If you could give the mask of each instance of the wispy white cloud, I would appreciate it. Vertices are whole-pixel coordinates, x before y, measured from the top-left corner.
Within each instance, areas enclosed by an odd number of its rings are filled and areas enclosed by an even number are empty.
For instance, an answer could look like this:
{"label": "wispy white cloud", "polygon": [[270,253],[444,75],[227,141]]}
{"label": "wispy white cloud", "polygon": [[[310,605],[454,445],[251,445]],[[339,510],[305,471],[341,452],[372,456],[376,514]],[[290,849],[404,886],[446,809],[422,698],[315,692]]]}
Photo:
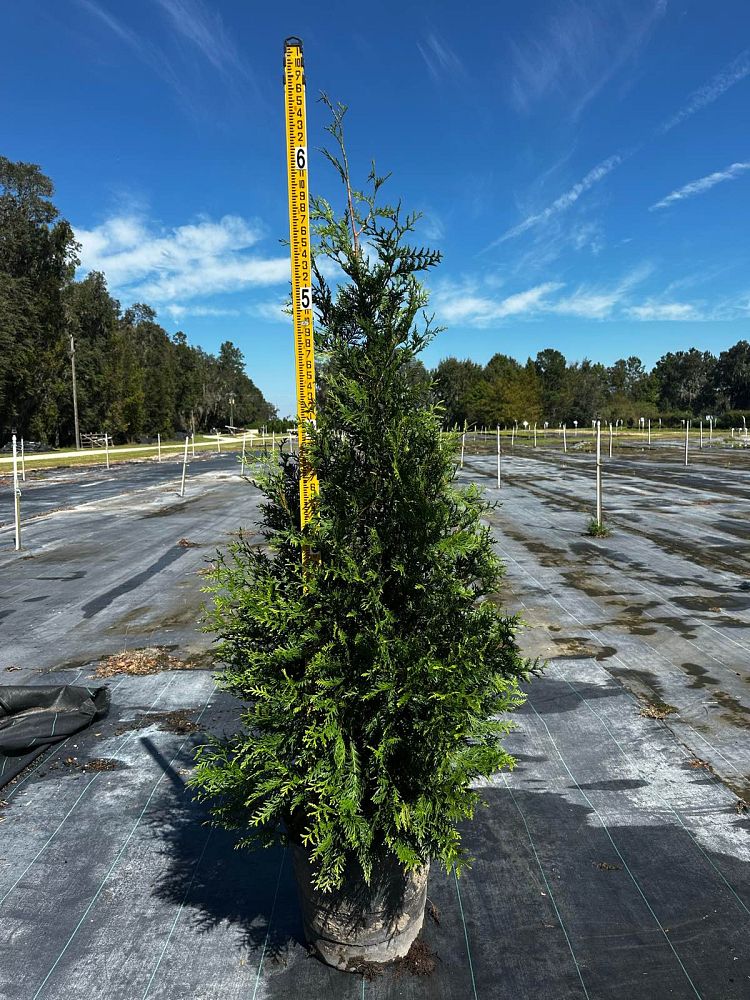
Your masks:
{"label": "wispy white cloud", "polygon": [[544,307],[546,297],[563,286],[556,282],[547,282],[502,298],[497,298],[480,292],[477,282],[468,281],[456,284],[447,282],[438,287],[431,299],[438,318],[442,322],[466,323],[470,325],[482,326],[513,316],[528,315],[539,311]]}
{"label": "wispy white cloud", "polygon": [[546,222],[560,213],[572,207],[582,195],[603,179],[613,170],[623,162],[625,155],[617,154],[607,158],[589,171],[583,178],[544,209],[540,211],[527,216],[524,220],[504,233],[490,245],[492,247],[518,236],[530,229]]}
{"label": "wispy white cloud", "polygon": [[733,163],[723,171],[718,171],[693,181],[674,191],[661,200],[650,207],[650,211],[666,208],[676,202],[690,198],[709,190],[716,185],[723,182],[735,179],[745,172],[750,169],[750,161]]}
{"label": "wispy white cloud", "polygon": [[[219,96],[232,95],[236,101],[240,96],[246,101],[250,92],[255,103],[262,103],[263,99],[255,77],[242,58],[234,41],[226,29],[220,14],[207,6],[200,0],[155,0],[166,19],[161,31],[162,45],[153,40],[156,32],[139,33],[97,0],[77,0],[78,5],[92,18],[102,24],[144,64],[169,85],[180,99],[181,106],[190,116],[200,118],[209,114],[215,115]],[[222,76],[223,88],[217,88],[214,79],[210,88],[201,85],[200,74],[195,71],[199,65]],[[211,94],[210,107],[206,100],[206,92]],[[201,58],[196,59],[196,50]]]}
{"label": "wispy white cloud", "polygon": [[616,289],[597,291],[588,289],[583,285],[570,295],[555,302],[550,311],[558,315],[567,316],[573,316],[586,319],[603,319],[609,316],[622,297],[620,292]]}
{"label": "wispy white cloud", "polygon": [[180,97],[185,98],[185,90],[180,78],[165,51],[150,39],[139,34],[101,5],[92,0],[77,0],[80,7],[102,24],[135,54],[137,58],[147,66],[177,92]]}
{"label": "wispy white cloud", "polygon": [[176,303],[170,303],[164,307],[164,311],[175,320],[178,321],[186,316],[201,317],[216,317],[239,316],[241,311],[237,309],[194,305],[187,305]]}
{"label": "wispy white cloud", "polygon": [[723,70],[717,74],[705,85],[694,92],[683,107],[675,114],[660,125],[657,131],[662,134],[666,133],[685,120],[712,103],[729,89],[750,75],[750,49],[746,49]]}
{"label": "wispy white cloud", "polygon": [[417,47],[423,59],[432,78],[437,82],[451,76],[465,76],[466,72],[463,63],[453,50],[443,41],[438,38],[434,33],[430,33],[423,42],[417,41]]}
{"label": "wispy white cloud", "polygon": [[230,214],[216,221],[204,217],[182,226],[167,228],[149,222],[141,216],[114,216],[92,230],[76,229],[76,237],[81,244],[81,267],[83,271],[99,270],[104,272],[110,285],[118,294],[155,303],[179,303],[183,300],[253,287],[280,284],[289,280],[290,266],[288,257],[265,257],[250,252],[261,239],[262,231],[258,224]]}
{"label": "wispy white cloud", "polygon": [[666,0],[630,0],[626,3],[614,4],[600,0],[571,0],[559,6],[531,33],[510,41],[510,66],[509,98],[512,106],[520,113],[529,113],[537,103],[551,98],[561,101],[575,119],[612,78],[637,56],[666,11]]}
{"label": "wispy white cloud", "polygon": [[445,237],[445,225],[440,215],[433,209],[422,210],[421,217],[417,225],[417,232],[419,237],[423,237],[427,240],[434,243],[439,243],[443,241]]}
{"label": "wispy white cloud", "polygon": [[627,299],[632,289],[644,281],[652,272],[652,265],[644,263],[628,271],[618,282],[610,286],[599,286],[581,285],[572,293],[555,301],[550,307],[550,311],[558,315],[567,316],[576,316],[581,318],[597,320],[609,318]]}
{"label": "wispy white cloud", "polygon": [[248,313],[252,316],[263,320],[267,322],[276,322],[283,323],[287,325],[291,322],[289,310],[288,300],[279,298],[257,302],[248,307]]}
{"label": "wispy white cloud", "polygon": [[179,34],[196,47],[209,63],[217,70],[222,73],[238,72],[244,75],[246,70],[235,44],[227,32],[221,16],[217,11],[211,10],[198,0],[155,0],[166,14]]}
{"label": "wispy white cloud", "polygon": [[587,206],[586,212],[581,212],[572,220],[562,216],[550,220],[543,226],[530,233],[529,245],[509,262],[512,274],[516,276],[545,276],[549,274],[549,267],[562,258],[570,259],[572,253],[581,254],[595,258],[601,255],[607,245],[605,229],[601,217],[591,214],[591,206]]}
{"label": "wispy white cloud", "polygon": [[653,302],[647,302],[643,304],[627,307],[626,314],[631,318],[643,321],[674,321],[696,319],[701,317],[694,305],[688,303],[672,302],[661,303]]}
{"label": "wispy white cloud", "polygon": [[[700,298],[688,302],[671,294],[680,281],[671,282],[660,294],[644,294],[643,285],[656,273],[652,263],[645,261],[628,270],[615,281],[597,284],[585,283],[572,287],[561,281],[548,281],[509,295],[500,293],[488,277],[479,278],[467,277],[459,282],[443,282],[432,291],[431,299],[438,321],[452,325],[482,329],[510,322],[537,321],[542,318],[556,317],[594,322],[708,322],[735,321],[750,314],[750,299],[746,290],[741,296],[733,295],[709,301]],[[689,275],[682,283],[689,286],[694,281]]]}
{"label": "wispy white cloud", "polygon": [[445,283],[436,289],[431,299],[439,321],[482,327],[511,318],[521,319],[549,315],[596,320],[603,320],[625,315],[625,310],[630,307],[632,292],[653,273],[652,265],[646,262],[631,269],[612,285],[580,285],[572,291],[563,293],[565,282],[548,281],[516,293],[502,297],[492,294],[487,281],[465,280],[460,283]]}

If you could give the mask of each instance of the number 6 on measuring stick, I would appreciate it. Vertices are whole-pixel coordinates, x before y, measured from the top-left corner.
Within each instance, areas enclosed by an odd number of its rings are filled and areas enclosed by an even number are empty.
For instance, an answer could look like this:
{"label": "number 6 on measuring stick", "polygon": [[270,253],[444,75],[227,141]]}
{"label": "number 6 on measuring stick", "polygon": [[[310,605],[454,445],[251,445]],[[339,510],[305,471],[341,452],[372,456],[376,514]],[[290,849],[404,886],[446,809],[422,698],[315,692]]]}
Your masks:
{"label": "number 6 on measuring stick", "polygon": [[305,145],[296,147],[294,159],[297,169],[302,170],[306,169],[307,163],[307,153]]}

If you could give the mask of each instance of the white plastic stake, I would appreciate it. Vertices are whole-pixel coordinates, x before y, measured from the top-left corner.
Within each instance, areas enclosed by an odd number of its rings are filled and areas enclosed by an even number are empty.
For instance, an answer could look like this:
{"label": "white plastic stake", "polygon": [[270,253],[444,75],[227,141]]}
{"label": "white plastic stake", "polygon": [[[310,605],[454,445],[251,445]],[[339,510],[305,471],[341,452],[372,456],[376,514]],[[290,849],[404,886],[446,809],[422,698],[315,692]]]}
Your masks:
{"label": "white plastic stake", "polygon": [[106,467],[108,471],[110,467],[109,460],[108,433],[105,432],[105,451]]}
{"label": "white plastic stake", "polygon": [[710,418],[709,423],[709,444],[712,444],[713,436],[713,418]]}
{"label": "white plastic stake", "polygon": [[161,446],[160,433],[158,433],[157,436],[157,441],[158,457],[157,455],[158,462],[161,462]]}
{"label": "white plastic stake", "polygon": [[515,433],[515,424],[514,426],[511,430],[511,449],[514,449]]}
{"label": "white plastic stake", "polygon": [[613,426],[610,420],[609,427],[609,458],[612,459],[613,439]]}
{"label": "white plastic stake", "polygon": [[187,464],[189,439],[186,435],[185,440],[184,453],[182,475],[180,493],[180,497],[184,497],[185,484]]}
{"label": "white plastic stake", "polygon": [[500,439],[500,434],[499,423],[496,428],[497,448],[497,488],[500,489],[501,483],[501,462]]}
{"label": "white plastic stake", "polygon": [[195,458],[195,436],[194,431],[191,436],[192,448],[192,457]]}
{"label": "white plastic stake", "polygon": [[466,434],[465,430],[462,434],[461,449],[461,453],[460,468],[462,469],[464,465],[464,460],[465,440]]}
{"label": "white plastic stake", "polygon": [[272,431],[272,456],[275,451],[275,431],[276,430]]}
{"label": "white plastic stake", "polygon": [[685,466],[688,466],[689,435],[690,422],[686,419],[685,424]]}
{"label": "white plastic stake", "polygon": [[701,419],[700,424],[700,442],[699,447],[701,451],[703,448],[703,422]]}
{"label": "white plastic stake", "polygon": [[534,426],[534,448],[538,447],[537,446],[537,425],[535,421]]}
{"label": "white plastic stake", "polygon": [[18,481],[18,472],[17,449],[16,435],[12,434],[13,473],[14,505],[15,527],[15,550],[18,551],[21,547],[20,506],[21,492]]}
{"label": "white plastic stake", "polygon": [[246,438],[247,436],[245,432],[243,435],[243,440],[241,460],[241,475],[244,475],[244,470],[246,459]]}
{"label": "white plastic stake", "polygon": [[651,446],[651,421],[649,417],[648,422],[648,443],[649,449]]}
{"label": "white plastic stake", "polygon": [[26,481],[25,468],[25,457],[24,440],[25,439],[21,438],[21,461],[22,477],[22,481],[24,482]]}
{"label": "white plastic stake", "polygon": [[217,432],[217,453],[220,453],[221,449],[220,448],[220,436]]}
{"label": "white plastic stake", "polygon": [[566,430],[566,426],[567,425],[563,424],[563,441],[564,453],[567,453],[567,443]]}
{"label": "white plastic stake", "polygon": [[599,420],[596,421],[596,517],[597,523],[600,527],[602,523],[602,492],[601,469],[601,424]]}

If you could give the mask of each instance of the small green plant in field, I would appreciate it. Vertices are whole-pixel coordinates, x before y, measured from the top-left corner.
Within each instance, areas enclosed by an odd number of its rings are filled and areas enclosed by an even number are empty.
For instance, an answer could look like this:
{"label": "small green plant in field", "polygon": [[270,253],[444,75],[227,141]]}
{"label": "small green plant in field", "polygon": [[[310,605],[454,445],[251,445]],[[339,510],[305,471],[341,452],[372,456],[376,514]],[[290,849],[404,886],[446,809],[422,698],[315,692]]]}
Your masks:
{"label": "small green plant in field", "polygon": [[[418,357],[436,333],[424,311],[428,296],[418,278],[439,264],[440,254],[410,242],[417,217],[378,199],[385,179],[371,172],[367,192],[352,191],[342,136],[342,108],[337,107],[331,131],[341,150],[330,158],[344,185],[346,208],[341,216],[325,201],[314,202],[319,257],[335,262],[344,279],[331,289],[317,265],[315,293],[319,404],[310,457],[321,487],[312,523],[299,529],[299,460],[288,453],[263,478],[262,530],[268,545],[260,549],[249,536],[239,538],[217,564],[210,624],[220,640],[220,659],[228,665],[221,684],[243,702],[240,732],[201,748],[193,783],[220,825],[242,830],[241,845],[288,838],[309,848],[317,888],[326,891],[341,887],[347,863],[357,863],[367,881],[383,860],[396,858],[405,870],[415,870],[433,859],[458,872],[467,861],[459,828],[481,801],[475,782],[515,763],[501,742],[512,725],[507,714],[525,699],[519,685],[534,669],[520,654],[515,637],[519,620],[503,614],[493,601],[503,571],[483,517],[488,507],[475,485],[461,490],[454,484],[456,436],[440,434],[445,412],[433,402],[431,380],[424,378]],[[315,553],[302,567],[303,546]]]}
{"label": "small green plant in field", "polygon": [[609,528],[603,521],[599,521],[595,518],[592,518],[588,525],[587,532],[588,535],[594,537],[608,537],[611,533]]}

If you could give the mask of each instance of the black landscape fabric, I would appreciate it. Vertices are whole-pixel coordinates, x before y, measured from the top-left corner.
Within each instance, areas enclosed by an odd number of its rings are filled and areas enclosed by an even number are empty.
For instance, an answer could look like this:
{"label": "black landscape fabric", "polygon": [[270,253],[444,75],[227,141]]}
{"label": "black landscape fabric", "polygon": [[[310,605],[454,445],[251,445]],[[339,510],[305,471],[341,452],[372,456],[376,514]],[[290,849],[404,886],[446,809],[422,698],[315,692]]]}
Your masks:
{"label": "black landscape fabric", "polygon": [[108,713],[110,702],[109,689],[105,686],[92,689],[81,686],[11,686],[0,687],[0,788],[13,778],[28,762],[27,758],[85,728]]}

